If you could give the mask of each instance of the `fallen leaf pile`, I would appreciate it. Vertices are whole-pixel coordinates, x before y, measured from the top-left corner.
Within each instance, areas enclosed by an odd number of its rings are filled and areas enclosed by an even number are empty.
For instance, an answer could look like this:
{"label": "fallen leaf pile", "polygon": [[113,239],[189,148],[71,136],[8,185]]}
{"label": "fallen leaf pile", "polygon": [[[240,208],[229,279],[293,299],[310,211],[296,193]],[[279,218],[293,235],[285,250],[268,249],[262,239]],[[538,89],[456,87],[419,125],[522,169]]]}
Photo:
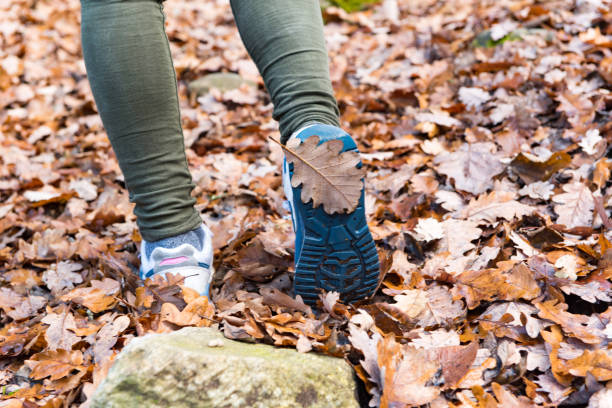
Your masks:
{"label": "fallen leaf pile", "polygon": [[[345,357],[365,383],[371,406],[490,407],[575,406],[608,407],[612,398],[612,259],[610,153],[612,138],[612,4],[609,0],[567,1],[386,0],[353,14],[332,6],[323,10],[331,73],[344,125],[357,139],[366,172],[366,208],[382,264],[380,289],[372,299],[350,306],[342,304],[337,293],[323,293],[316,311],[291,295],[293,236],[281,184],[282,149],[268,139],[278,135],[269,98],[241,43],[225,1],[173,0],[166,2],[167,28],[178,77],[187,153],[196,186],[197,207],[214,234],[216,273],[211,302],[183,287],[178,279],[137,281],[139,236],[124,183],[95,108],[81,57],[78,1],[12,0],[0,4],[0,407],[86,407],[119,351],[136,336],[215,324],[229,337]],[[260,85],[198,95],[188,90],[189,82],[215,72],[233,72]]]}

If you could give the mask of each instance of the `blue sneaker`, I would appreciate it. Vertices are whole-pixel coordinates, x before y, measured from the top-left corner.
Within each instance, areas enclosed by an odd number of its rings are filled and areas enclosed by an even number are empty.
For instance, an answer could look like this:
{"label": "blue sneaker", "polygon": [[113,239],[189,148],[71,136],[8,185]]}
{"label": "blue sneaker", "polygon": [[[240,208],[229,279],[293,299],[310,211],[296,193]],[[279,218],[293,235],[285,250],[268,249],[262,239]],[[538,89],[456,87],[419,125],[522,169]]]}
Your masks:
{"label": "blue sneaker", "polygon": [[[379,260],[375,245],[366,221],[364,205],[364,187],[357,207],[352,213],[330,215],[324,211],[322,206],[313,209],[312,200],[306,204],[301,201],[301,186],[294,188],[290,185],[294,166],[285,160],[283,166],[283,186],[290,205],[294,230],[296,235],[294,293],[302,297],[305,302],[312,305],[316,303],[320,289],[339,292],[343,301],[350,302],[371,296],[378,285],[379,273]],[[340,152],[357,150],[357,146],[349,134],[334,126],[319,124],[314,124],[299,130],[291,136],[303,141],[312,136],[319,136],[320,144],[337,139],[343,141],[344,149]]]}
{"label": "blue sneaker", "polygon": [[183,284],[202,295],[209,297],[209,288],[214,272],[212,265],[213,252],[211,232],[203,223],[200,228],[194,231],[199,238],[199,245],[195,246],[189,243],[184,243],[171,247],[158,246],[151,250],[151,244],[142,239],[140,254],[141,265],[140,270],[140,278],[144,280],[158,274],[163,276],[167,273],[177,274],[185,277]]}

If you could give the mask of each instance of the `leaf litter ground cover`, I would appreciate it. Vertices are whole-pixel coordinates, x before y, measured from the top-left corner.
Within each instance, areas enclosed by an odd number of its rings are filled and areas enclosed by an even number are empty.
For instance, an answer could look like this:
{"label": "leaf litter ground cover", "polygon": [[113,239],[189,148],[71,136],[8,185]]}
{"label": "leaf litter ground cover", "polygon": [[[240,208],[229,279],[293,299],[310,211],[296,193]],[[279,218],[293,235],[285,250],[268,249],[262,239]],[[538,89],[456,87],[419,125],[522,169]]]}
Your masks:
{"label": "leaf litter ground cover", "polygon": [[[0,384],[2,408],[84,406],[119,352],[133,337],[216,323],[227,337],[346,357],[366,385],[373,406],[512,407],[571,405],[608,408],[612,399],[612,259],[610,159],[612,94],[612,17],[610,1],[387,1],[352,14],[330,7],[324,11],[331,70],[345,128],[355,135],[366,166],[368,219],[382,260],[381,283],[375,297],[358,305],[344,306],[336,293],[322,294],[318,311],[291,297],[293,238],[281,186],[282,149],[268,139],[278,134],[267,95],[233,25],[229,6],[223,1],[172,0],[166,3],[167,27],[178,76],[188,157],[194,176],[199,211],[215,234],[216,274],[211,302],[184,288],[175,279],[139,282],[136,276],[138,234],[123,182],[91,97],[79,46],[79,1],[11,0],[0,5]],[[206,74],[227,71],[260,84],[198,96],[188,92],[188,83]]]}

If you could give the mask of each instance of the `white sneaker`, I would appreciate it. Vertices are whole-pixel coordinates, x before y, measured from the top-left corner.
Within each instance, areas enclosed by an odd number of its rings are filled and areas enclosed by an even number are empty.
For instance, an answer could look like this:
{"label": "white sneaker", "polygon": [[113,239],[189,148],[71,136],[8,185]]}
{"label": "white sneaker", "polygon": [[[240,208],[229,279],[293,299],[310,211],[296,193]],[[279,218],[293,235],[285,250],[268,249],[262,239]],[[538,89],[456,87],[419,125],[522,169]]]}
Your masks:
{"label": "white sneaker", "polygon": [[141,262],[140,273],[140,278],[144,280],[155,275],[164,275],[169,272],[173,274],[177,274],[185,277],[184,285],[196,291],[200,294],[209,297],[209,289],[214,271],[212,265],[213,252],[212,241],[212,233],[203,223],[201,227],[203,234],[202,250],[200,250],[190,244],[185,243],[173,248],[156,247],[147,257],[147,245],[151,245],[146,241],[142,240],[140,255]]}

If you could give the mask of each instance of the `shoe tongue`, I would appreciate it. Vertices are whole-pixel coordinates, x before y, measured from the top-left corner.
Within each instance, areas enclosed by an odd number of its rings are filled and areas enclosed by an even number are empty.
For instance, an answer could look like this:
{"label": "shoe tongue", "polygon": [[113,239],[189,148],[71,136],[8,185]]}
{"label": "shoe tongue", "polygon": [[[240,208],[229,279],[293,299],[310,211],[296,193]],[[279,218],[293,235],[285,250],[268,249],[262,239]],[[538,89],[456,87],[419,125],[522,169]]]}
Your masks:
{"label": "shoe tongue", "polygon": [[150,257],[155,248],[162,247],[160,248],[172,249],[184,244],[189,244],[196,248],[200,252],[203,247],[205,235],[202,229],[198,227],[198,229],[182,234],[175,236],[162,239],[158,241],[148,242],[146,246],[146,256]]}

